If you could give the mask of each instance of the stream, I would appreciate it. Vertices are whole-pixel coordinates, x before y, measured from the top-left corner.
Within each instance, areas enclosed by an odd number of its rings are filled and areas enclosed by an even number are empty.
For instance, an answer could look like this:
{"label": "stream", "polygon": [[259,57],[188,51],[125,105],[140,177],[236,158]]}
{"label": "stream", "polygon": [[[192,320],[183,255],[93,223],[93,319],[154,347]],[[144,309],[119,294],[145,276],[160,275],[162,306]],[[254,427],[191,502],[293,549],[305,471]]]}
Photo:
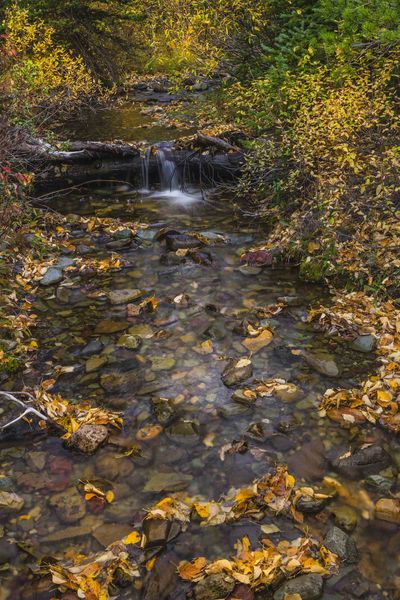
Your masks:
{"label": "stream", "polygon": [[[373,518],[370,506],[394,483],[400,461],[400,448],[394,437],[377,428],[345,429],[318,414],[318,401],[327,388],[351,387],[376,368],[375,353],[363,353],[320,333],[305,321],[310,306],[330,302],[326,288],[299,280],[296,269],[245,266],[239,257],[266,237],[263,224],[226,196],[183,183],[173,161],[160,145],[160,182],[149,181],[144,160],[142,190],[134,189],[129,180],[92,185],[74,195],[55,197],[50,208],[69,216],[110,217],[146,224],[133,239],[127,229],[111,235],[73,228],[72,249],[67,258],[107,259],[115,252],[121,257],[123,269],[99,274],[67,272],[62,282],[41,290],[34,309],[40,318],[36,333],[40,349],[33,369],[39,379],[47,379],[60,372],[55,389],[65,397],[123,412],[123,428],[92,456],[71,452],[57,435],[39,435],[1,444],[0,471],[25,501],[24,515],[3,521],[4,534],[19,545],[0,543],[0,559],[12,565],[2,573],[1,600],[58,597],[28,570],[36,557],[61,556],[67,552],[94,553],[140,527],[147,508],[176,491],[208,500],[217,500],[231,488],[241,488],[271,471],[276,464],[287,464],[291,473],[306,485],[318,484],[328,475],[344,485],[349,494],[336,496],[322,512],[305,518],[310,532],[321,540],[333,522],[343,528],[358,545],[359,563],[346,565],[326,583],[323,598],[395,598],[400,576],[395,558],[400,552],[400,535],[397,527]],[[118,589],[118,598],[154,600],[184,600],[190,585],[177,577],[176,564],[200,556],[212,559],[232,556],[236,540],[246,535],[256,548],[263,524],[273,522],[278,528],[271,539],[299,537],[298,525],[281,515],[258,522],[244,519],[234,524],[205,528],[194,522],[183,532],[163,543],[154,567],[141,585]],[[249,325],[269,327],[274,337],[251,356],[253,372],[248,379],[228,387],[220,378],[228,360],[250,356],[245,342]],[[362,475],[340,472],[332,466],[333,458],[364,444],[376,444],[390,457],[389,463]],[[83,500],[77,483],[90,480],[113,491],[116,499],[99,512],[91,511]],[[274,377],[295,385],[295,392],[251,399],[242,392]],[[169,232],[199,235],[208,242],[189,254],[177,253]],[[116,134],[109,123],[116,123],[121,136],[128,127],[139,127],[139,122],[126,120],[124,112],[105,117],[109,138]],[[136,315],[126,307],[147,298],[155,298],[159,304],[154,311]],[[274,315],[260,317],[258,308],[281,304],[285,307]],[[118,301],[118,292],[131,291],[130,301]],[[142,440],[140,431],[158,432]],[[88,123],[85,136],[94,137]],[[153,143],[159,129],[147,138]]]}

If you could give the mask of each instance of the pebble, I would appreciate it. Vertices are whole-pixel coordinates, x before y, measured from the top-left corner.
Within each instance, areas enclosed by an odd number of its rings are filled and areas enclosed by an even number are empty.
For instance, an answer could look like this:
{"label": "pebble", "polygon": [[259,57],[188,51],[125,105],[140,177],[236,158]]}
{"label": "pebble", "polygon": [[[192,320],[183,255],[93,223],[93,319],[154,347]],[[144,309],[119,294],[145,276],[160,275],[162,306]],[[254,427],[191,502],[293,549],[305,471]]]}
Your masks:
{"label": "pebble", "polygon": [[372,335],[360,335],[352,341],[350,345],[350,348],[356,351],[364,353],[370,353],[375,349],[376,345],[376,338]]}
{"label": "pebble", "polygon": [[54,495],[49,498],[48,503],[55,511],[58,518],[62,523],[69,524],[75,523],[84,517],[86,510],[85,502],[83,498],[76,488],[72,487],[60,493]]}
{"label": "pebble", "polygon": [[100,369],[107,364],[108,360],[107,356],[91,356],[86,362],[85,367],[86,373],[91,373],[96,371]]}
{"label": "pebble", "polygon": [[390,455],[380,446],[375,444],[356,449],[353,453],[342,453],[332,461],[332,465],[337,472],[351,479],[356,479],[378,473],[389,466],[392,463]]}
{"label": "pebble", "polygon": [[150,476],[144,488],[144,492],[165,492],[180,491],[186,489],[192,480],[193,478],[191,475],[174,472],[159,472]]}

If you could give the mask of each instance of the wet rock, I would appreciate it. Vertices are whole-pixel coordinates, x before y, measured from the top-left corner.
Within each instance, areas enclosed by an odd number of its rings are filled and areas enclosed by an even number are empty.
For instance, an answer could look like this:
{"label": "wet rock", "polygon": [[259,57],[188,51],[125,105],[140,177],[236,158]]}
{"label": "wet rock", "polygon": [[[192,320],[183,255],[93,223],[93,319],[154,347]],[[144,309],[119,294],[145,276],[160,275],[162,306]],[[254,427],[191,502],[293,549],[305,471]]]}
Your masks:
{"label": "wet rock", "polygon": [[147,548],[157,546],[162,546],[166,544],[168,540],[168,537],[171,526],[171,521],[166,520],[162,519],[145,519],[143,522],[143,533],[145,537],[144,548]]}
{"label": "wet rock", "polygon": [[75,432],[74,432],[67,442],[67,445],[72,448],[86,454],[91,454],[95,452],[101,444],[105,442],[108,436],[108,431],[106,427],[102,425],[83,425]]}
{"label": "wet rock", "polygon": [[253,266],[249,265],[243,265],[237,269],[241,272],[240,273],[246,276],[254,276],[258,275],[262,272],[262,268],[260,267]]}
{"label": "wet rock", "polygon": [[71,258],[66,256],[61,256],[58,260],[55,266],[55,267],[59,268],[63,270],[69,267],[71,267],[75,265],[75,260]]}
{"label": "wet rock", "polygon": [[235,586],[235,582],[233,578],[223,573],[219,574],[209,575],[196,584],[194,591],[195,600],[219,600],[227,597],[233,590]]}
{"label": "wet rock", "polygon": [[[176,566],[179,562],[179,558],[175,555],[170,553],[164,556],[160,556],[157,560],[152,570],[148,574],[146,578],[143,600],[165,600],[175,598],[173,599],[179,600],[176,596],[172,594],[177,578]],[[180,600],[183,600],[183,596],[179,595]]]}
{"label": "wet rock", "polygon": [[287,384],[278,385],[274,391],[274,395],[280,400],[284,402],[296,402],[304,398],[304,393],[302,389],[295,385],[291,383]]}
{"label": "wet rock", "polygon": [[121,373],[113,370],[112,372],[102,373],[100,379],[100,383],[102,388],[111,393],[125,393],[135,391],[140,383],[138,372],[133,371]]}
{"label": "wet rock", "polygon": [[357,599],[361,598],[365,600],[384,600],[388,596],[382,593],[378,587],[370,582],[356,569],[353,569],[346,573],[335,583],[334,588],[335,592],[339,593],[341,598],[346,600],[353,599]]}
{"label": "wet rock", "polygon": [[0,510],[7,509],[7,510],[18,511],[22,509],[25,503],[24,499],[17,494],[13,492],[0,491]]}
{"label": "wet rock", "polygon": [[137,299],[143,295],[143,291],[136,289],[121,289],[119,290],[115,290],[108,293],[108,298],[111,304],[115,305],[126,304],[133,301]]}
{"label": "wet rock", "polygon": [[319,574],[311,573],[310,574],[306,574],[287,581],[274,593],[273,600],[284,600],[287,596],[297,594],[301,597],[302,600],[317,600],[322,596],[323,588],[323,579]]}
{"label": "wet rock", "polygon": [[288,460],[289,471],[295,475],[296,477],[303,478],[308,482],[321,480],[325,474],[327,463],[325,455],[325,448],[323,444],[320,440],[316,439],[302,445]]}
{"label": "wet rock", "polygon": [[231,360],[225,368],[222,374],[222,380],[224,384],[228,387],[232,387],[241,383],[245,381],[252,376],[253,372],[252,364],[249,358],[241,358],[236,360]]}
{"label": "wet rock", "polygon": [[104,335],[111,334],[123,331],[129,328],[129,323],[121,321],[103,320],[98,323],[95,329],[96,334]]}
{"label": "wet rock", "polygon": [[117,346],[118,346],[130,349],[138,349],[142,343],[142,339],[138,336],[128,334],[124,334],[119,338],[117,342]]}
{"label": "wet rock", "polygon": [[[84,518],[80,525],[61,528],[57,528],[57,530],[41,538],[42,542],[57,542],[71,539],[89,535],[91,533],[94,524],[92,519],[88,519]],[[94,517],[96,521],[97,521],[97,517]]]}
{"label": "wet rock", "polygon": [[157,398],[152,398],[152,404],[154,413],[158,421],[163,424],[168,422],[172,418],[174,414],[174,410],[169,399],[159,397]]}
{"label": "wet rock", "polygon": [[144,492],[165,492],[180,491],[186,489],[192,480],[193,478],[191,475],[174,472],[158,472],[151,475],[144,488]]}
{"label": "wet rock", "polygon": [[370,353],[375,349],[376,345],[376,338],[372,335],[360,335],[351,342],[350,346],[353,350],[364,353]]}
{"label": "wet rock", "polygon": [[86,373],[91,373],[96,371],[100,369],[107,364],[108,360],[107,356],[92,356],[86,361],[85,368]]}
{"label": "wet rock", "polygon": [[[394,483],[393,480],[387,478],[379,475],[372,475],[367,477],[365,483],[368,488],[372,490],[380,492],[382,494],[388,494],[392,488]],[[1,485],[1,479],[0,482]]]}
{"label": "wet rock", "polygon": [[357,524],[358,518],[357,513],[352,507],[348,506],[339,506],[332,511],[334,515],[335,519],[335,523],[342,529],[349,533],[354,530]]}
{"label": "wet rock", "polygon": [[92,248],[88,246],[85,244],[79,244],[76,248],[76,252],[80,255],[86,255],[92,252]]}
{"label": "wet rock", "polygon": [[83,348],[80,354],[84,357],[90,356],[95,354],[99,354],[103,348],[103,344],[98,340],[92,340]]}
{"label": "wet rock", "polygon": [[0,564],[10,563],[14,561],[18,554],[18,549],[16,544],[4,538],[0,539]]}
{"label": "wet rock", "polygon": [[201,241],[194,237],[188,235],[170,232],[165,235],[166,246],[168,251],[175,251],[181,249],[192,249],[201,247],[204,245]]}
{"label": "wet rock", "polygon": [[121,239],[119,240],[114,240],[107,243],[106,242],[106,246],[108,249],[115,250],[122,249],[127,247],[131,245],[131,239]]}
{"label": "wet rock", "polygon": [[131,230],[126,228],[118,231],[113,234],[114,238],[117,239],[131,239],[132,237],[132,232]]}
{"label": "wet rock", "polygon": [[233,401],[243,405],[247,406],[251,405],[256,401],[257,397],[256,393],[253,392],[253,394],[250,390],[242,389],[238,389],[232,394],[231,398]]}
{"label": "wet rock", "polygon": [[54,285],[60,282],[63,278],[63,274],[62,269],[55,267],[50,267],[40,281],[40,285],[45,286],[49,286]]}
{"label": "wet rock", "polygon": [[96,457],[96,473],[105,479],[113,480],[118,479],[122,480],[131,474],[134,469],[134,466],[130,458],[126,457],[121,458],[114,453],[106,452]]}
{"label": "wet rock", "polygon": [[400,524],[400,498],[382,498],[377,501],[375,508],[375,515],[377,519],[396,524]]}
{"label": "wet rock", "polygon": [[173,368],[175,366],[176,362],[175,358],[171,355],[169,356],[157,356],[152,358],[152,365],[151,369],[154,371],[160,371],[169,370]]}
{"label": "wet rock", "polygon": [[50,506],[54,509],[58,518],[62,523],[69,524],[73,524],[83,518],[86,512],[86,507],[85,502],[75,487],[71,487],[60,493],[51,496],[48,502]]}
{"label": "wet rock", "polygon": [[97,527],[96,527],[92,533],[93,537],[102,545],[106,547],[115,542],[124,538],[129,535],[132,531],[132,526],[126,523],[105,523]]}
{"label": "wet rock", "polygon": [[327,533],[325,537],[324,543],[327,548],[338,556],[342,561],[350,563],[358,562],[358,553],[356,545],[353,539],[338,527],[332,526]]}
{"label": "wet rock", "polygon": [[13,492],[15,487],[13,481],[10,477],[5,476],[1,477],[0,475],[0,491]]}
{"label": "wet rock", "polygon": [[180,420],[171,424],[166,430],[166,434],[169,439],[175,443],[185,446],[192,446],[198,444],[199,434],[197,425],[193,422],[188,420]]}
{"label": "wet rock", "polygon": [[303,304],[303,300],[298,296],[294,295],[288,295],[286,296],[281,296],[277,298],[277,301],[291,307],[298,307],[302,305]]}
{"label": "wet rock", "polygon": [[326,498],[317,498],[304,495],[305,496],[300,496],[296,502],[296,509],[305,514],[315,514],[319,512],[324,509],[331,499],[330,497]]}
{"label": "wet rock", "polygon": [[332,461],[332,465],[337,472],[349,478],[356,479],[377,473],[386,468],[391,464],[391,456],[380,446],[375,444],[356,449],[352,454],[346,453],[337,457]]}
{"label": "wet rock", "polygon": [[328,353],[323,352],[313,353],[305,352],[303,356],[308,365],[316,371],[321,374],[325,376],[334,378],[339,376],[340,372],[339,368],[336,363],[334,357]]}

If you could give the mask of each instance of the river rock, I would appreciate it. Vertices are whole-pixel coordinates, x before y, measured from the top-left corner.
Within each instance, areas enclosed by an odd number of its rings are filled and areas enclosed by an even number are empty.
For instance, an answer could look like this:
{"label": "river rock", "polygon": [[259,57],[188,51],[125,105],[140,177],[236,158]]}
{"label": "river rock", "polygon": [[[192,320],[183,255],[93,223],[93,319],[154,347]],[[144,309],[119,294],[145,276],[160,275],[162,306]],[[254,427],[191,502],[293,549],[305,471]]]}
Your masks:
{"label": "river rock", "polygon": [[241,383],[245,381],[252,376],[253,372],[252,364],[250,359],[246,358],[241,358],[236,360],[231,360],[225,368],[222,374],[222,380],[224,384],[228,387],[232,387]]}
{"label": "river rock", "polygon": [[54,285],[60,282],[63,278],[63,274],[62,269],[55,267],[50,267],[40,281],[40,285],[45,286],[49,286]]}
{"label": "river rock", "polygon": [[168,537],[171,526],[171,521],[163,519],[145,519],[143,522],[143,533],[145,537],[144,544],[144,548],[147,548],[157,546],[162,546],[166,544],[168,540]]}
{"label": "river rock", "polygon": [[333,468],[339,473],[352,479],[356,479],[378,473],[382,470],[386,469],[391,463],[391,456],[380,446],[376,444],[356,449],[352,454],[348,453],[342,454],[334,459],[332,463]]}
{"label": "river rock", "polygon": [[351,342],[350,346],[353,350],[364,353],[370,353],[375,349],[376,345],[376,338],[372,335],[360,335]]}
{"label": "river rock", "polygon": [[99,543],[105,547],[126,537],[132,532],[133,527],[127,523],[104,523],[97,527],[93,530],[92,535]]}
{"label": "river rock", "polygon": [[96,334],[105,335],[116,333],[123,331],[129,328],[129,323],[122,321],[103,320],[99,322],[96,326],[95,331]]}
{"label": "river rock", "polygon": [[174,415],[174,410],[170,400],[166,398],[158,397],[151,400],[153,408],[154,413],[158,421],[163,424],[167,423]]}
{"label": "river rock", "polygon": [[87,424],[81,426],[78,430],[73,433],[67,442],[68,446],[86,454],[91,454],[95,452],[101,444],[105,442],[108,436],[108,431],[106,427],[102,425],[97,425]]}
{"label": "river rock", "polygon": [[191,249],[198,248],[204,245],[201,241],[194,237],[188,235],[171,232],[167,232],[165,236],[167,251],[175,251],[181,249]]}
{"label": "river rock", "polygon": [[323,579],[320,574],[309,573],[287,581],[274,593],[273,600],[284,600],[287,596],[296,594],[303,600],[317,600],[322,596],[323,588]]}
{"label": "river rock", "polygon": [[282,384],[277,386],[274,391],[274,395],[280,400],[284,402],[296,402],[304,398],[304,394],[303,390],[299,387],[290,383]]}
{"label": "river rock", "polygon": [[235,586],[235,582],[233,578],[221,572],[220,574],[210,575],[197,583],[194,590],[195,600],[218,600],[226,598],[233,590]]}
{"label": "river rock", "polygon": [[143,295],[143,291],[136,289],[121,289],[112,291],[107,294],[109,301],[114,305],[126,304],[133,301],[137,299]]}
{"label": "river rock", "polygon": [[47,503],[55,510],[57,516],[62,523],[69,524],[73,524],[83,518],[86,512],[86,507],[85,502],[75,487],[71,487],[60,493],[51,496]]}
{"label": "river rock", "polygon": [[321,374],[325,376],[334,378],[339,376],[340,372],[339,368],[336,363],[334,358],[331,354],[323,352],[309,353],[311,352],[305,352],[303,356],[308,365],[312,367],[316,371]]}
{"label": "river rock", "polygon": [[0,491],[0,510],[5,509],[13,510],[18,511],[22,509],[25,503],[24,499],[17,494],[13,492]]}
{"label": "river rock", "polygon": [[139,384],[140,384],[139,375],[136,371],[122,372],[115,371],[105,372],[101,373],[100,381],[101,387],[109,393],[120,393],[122,394],[136,390]]}
{"label": "river rock", "polygon": [[186,474],[174,472],[159,472],[157,473],[153,473],[148,480],[144,488],[144,492],[165,492],[180,491],[186,489],[192,480],[193,476]]}
{"label": "river rock", "polygon": [[334,553],[343,561],[350,563],[358,562],[358,553],[356,545],[353,539],[346,533],[336,526],[332,526],[328,531],[325,537],[324,544],[330,551]]}
{"label": "river rock", "polygon": [[0,564],[10,563],[14,561],[18,554],[18,549],[16,544],[4,538],[0,539]]}
{"label": "river rock", "polygon": [[332,512],[335,518],[335,523],[342,529],[349,533],[354,530],[357,524],[358,518],[357,513],[355,509],[351,507],[346,505],[342,505],[335,508]]}
{"label": "river rock", "polygon": [[382,498],[377,501],[375,508],[375,515],[377,519],[389,522],[391,523],[400,524],[400,498]]}
{"label": "river rock", "polygon": [[[376,491],[382,494],[389,494],[394,484],[394,481],[386,477],[378,475],[371,475],[366,478],[365,483],[368,488],[374,491]],[[0,482],[1,485],[1,479]]]}
{"label": "river rock", "polygon": [[161,371],[168,370],[172,369],[175,365],[176,361],[172,355],[168,356],[156,356],[152,358],[152,364],[151,369],[156,372]]}
{"label": "river rock", "polygon": [[100,369],[107,364],[108,360],[107,356],[91,356],[86,362],[85,367],[86,373],[91,373],[96,371]]}
{"label": "river rock", "polygon": [[197,444],[199,439],[198,427],[194,422],[187,420],[180,420],[171,424],[165,431],[168,438],[175,443],[185,446],[192,446]]}
{"label": "river rock", "polygon": [[91,340],[81,351],[81,356],[85,357],[100,353],[103,348],[103,344],[98,340]]}
{"label": "river rock", "polygon": [[99,454],[96,458],[96,473],[103,478],[113,480],[118,479],[123,480],[131,474],[134,468],[134,465],[129,457],[120,458],[114,453],[106,452]]}
{"label": "river rock", "polygon": [[119,338],[117,342],[117,346],[118,346],[130,349],[138,349],[142,343],[142,338],[136,335],[130,335],[129,333],[123,335]]}
{"label": "river rock", "polygon": [[15,487],[13,481],[10,477],[6,476],[0,476],[0,492],[4,491],[7,492],[13,492]]}

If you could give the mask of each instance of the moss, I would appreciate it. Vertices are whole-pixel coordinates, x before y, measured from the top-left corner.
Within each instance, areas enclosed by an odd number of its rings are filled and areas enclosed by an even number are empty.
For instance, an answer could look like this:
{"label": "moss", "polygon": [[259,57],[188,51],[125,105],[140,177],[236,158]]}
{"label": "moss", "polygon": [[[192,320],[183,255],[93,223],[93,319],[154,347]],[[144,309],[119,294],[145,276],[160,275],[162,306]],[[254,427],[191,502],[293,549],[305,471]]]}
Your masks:
{"label": "moss", "polygon": [[309,258],[301,262],[300,267],[300,278],[306,281],[311,282],[320,282],[323,278],[326,272],[327,268],[325,261],[317,259],[311,259]]}
{"label": "moss", "polygon": [[8,353],[4,353],[1,359],[0,364],[0,373],[13,374],[21,368],[21,364],[18,358]]}

